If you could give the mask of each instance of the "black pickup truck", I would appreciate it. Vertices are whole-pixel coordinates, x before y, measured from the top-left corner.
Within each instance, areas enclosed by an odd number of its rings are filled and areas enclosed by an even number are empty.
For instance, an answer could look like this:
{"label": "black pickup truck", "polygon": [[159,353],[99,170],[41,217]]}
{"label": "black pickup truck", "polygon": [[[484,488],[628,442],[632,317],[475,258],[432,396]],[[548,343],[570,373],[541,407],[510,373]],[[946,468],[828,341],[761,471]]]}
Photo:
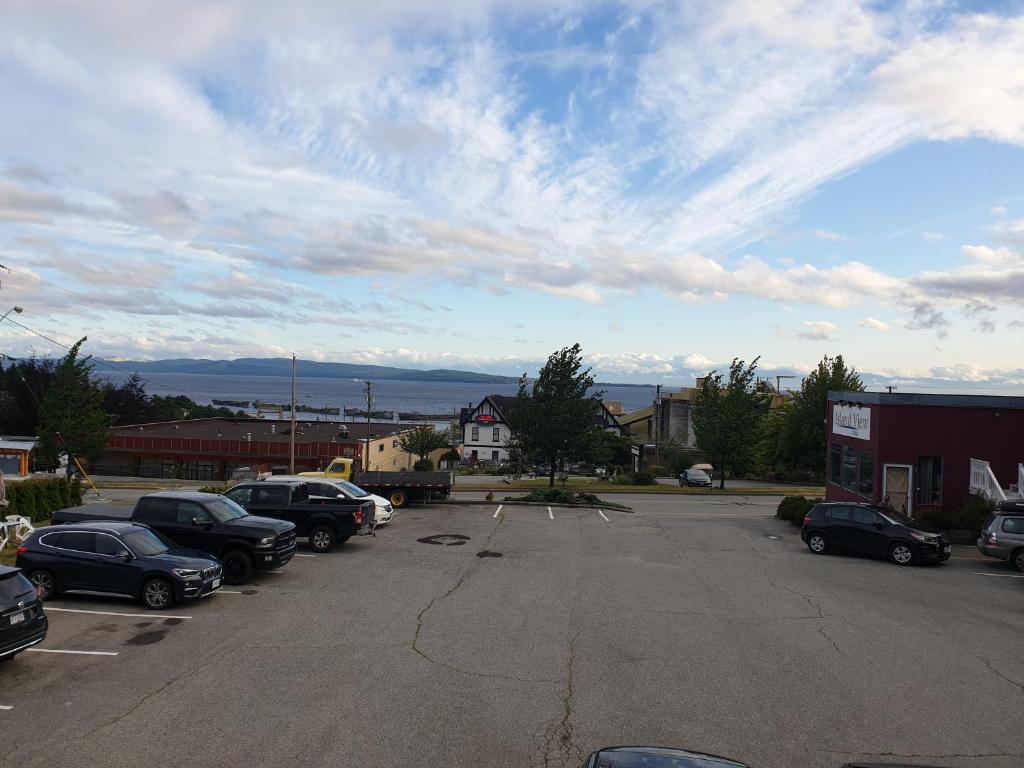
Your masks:
{"label": "black pickup truck", "polygon": [[284,565],[292,559],[296,548],[296,526],[288,521],[250,515],[242,508],[218,494],[195,492],[158,492],[141,497],[133,508],[121,505],[92,504],[56,511],[52,524],[75,523],[91,520],[112,520],[142,523],[159,532],[181,547],[195,549],[217,556],[222,562],[225,583],[242,584],[250,579],[256,569],[273,569]]}
{"label": "black pickup truck", "polygon": [[317,552],[327,552],[354,535],[365,535],[371,532],[375,516],[375,506],[372,500],[351,499],[342,496],[336,497],[311,496],[308,483],[301,481],[280,481],[267,480],[235,486],[225,493],[226,497],[254,514],[286,520],[295,524],[298,536],[307,537],[313,550]]}

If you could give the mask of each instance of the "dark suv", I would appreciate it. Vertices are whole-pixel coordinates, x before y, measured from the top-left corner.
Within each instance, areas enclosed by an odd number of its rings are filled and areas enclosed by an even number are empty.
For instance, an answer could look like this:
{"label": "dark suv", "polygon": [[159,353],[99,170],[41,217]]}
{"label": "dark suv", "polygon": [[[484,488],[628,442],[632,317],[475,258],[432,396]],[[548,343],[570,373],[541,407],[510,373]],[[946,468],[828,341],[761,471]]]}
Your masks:
{"label": "dark suv", "polygon": [[44,600],[64,591],[123,596],[141,600],[147,608],[157,610],[170,607],[174,602],[199,597],[219,590],[222,577],[222,567],[217,559],[203,552],[176,547],[172,542],[144,525],[125,522],[88,522],[43,528],[33,532],[18,550],[17,565],[23,569]]}
{"label": "dark suv", "polygon": [[898,565],[910,565],[923,562],[941,562],[949,560],[951,549],[949,540],[943,533],[897,513],[888,507],[843,502],[818,504],[804,517],[801,538],[815,555],[842,551],[886,558]]}
{"label": "dark suv", "polygon": [[48,627],[48,622],[34,586],[18,569],[0,565],[0,661],[11,659],[18,653],[41,642],[45,638]]}

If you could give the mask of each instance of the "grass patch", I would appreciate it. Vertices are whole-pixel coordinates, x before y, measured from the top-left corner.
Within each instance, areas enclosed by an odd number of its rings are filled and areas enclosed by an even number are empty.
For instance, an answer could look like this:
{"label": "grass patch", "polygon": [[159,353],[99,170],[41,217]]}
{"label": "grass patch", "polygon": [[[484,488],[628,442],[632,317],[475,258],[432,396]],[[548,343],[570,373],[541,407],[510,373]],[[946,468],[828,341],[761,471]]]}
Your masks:
{"label": "grass patch", "polygon": [[[18,544],[12,538],[0,553],[0,565],[11,566],[15,565],[16,556]],[[47,527],[50,523],[49,519],[44,521],[38,521],[33,523],[33,527],[37,528]]]}

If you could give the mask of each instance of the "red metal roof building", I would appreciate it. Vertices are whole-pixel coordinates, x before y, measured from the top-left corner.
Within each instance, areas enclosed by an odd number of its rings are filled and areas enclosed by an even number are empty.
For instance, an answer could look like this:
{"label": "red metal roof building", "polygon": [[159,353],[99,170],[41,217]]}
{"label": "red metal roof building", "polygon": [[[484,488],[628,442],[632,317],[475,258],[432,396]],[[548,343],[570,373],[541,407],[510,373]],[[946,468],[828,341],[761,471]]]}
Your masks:
{"label": "red metal roof building", "polygon": [[931,508],[958,509],[972,492],[996,498],[1018,493],[1024,470],[1024,397],[831,391],[828,395],[827,415],[828,447],[826,462],[826,500],[883,503],[887,496],[894,509],[912,514]]}

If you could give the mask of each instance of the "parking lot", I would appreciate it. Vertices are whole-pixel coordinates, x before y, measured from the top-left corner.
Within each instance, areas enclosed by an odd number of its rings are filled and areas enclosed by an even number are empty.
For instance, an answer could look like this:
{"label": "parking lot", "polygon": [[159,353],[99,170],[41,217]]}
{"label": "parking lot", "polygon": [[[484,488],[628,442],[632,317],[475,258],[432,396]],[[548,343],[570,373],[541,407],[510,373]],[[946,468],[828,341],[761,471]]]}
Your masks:
{"label": "parking lot", "polygon": [[770,517],[779,499],[767,497],[649,497],[626,498],[636,512],[474,504],[412,507],[373,537],[354,538],[334,553],[314,556],[306,549],[282,570],[159,614],[134,603],[66,596],[46,604],[51,624],[45,644],[0,667],[0,727],[8,736],[3,765],[26,766],[555,766],[578,765],[590,750],[607,744],[652,743],[726,755],[760,768],[839,766],[854,758],[952,766],[1021,766],[1024,758],[1024,578],[962,546],[945,566],[902,569],[878,560],[810,555],[791,526]]}

